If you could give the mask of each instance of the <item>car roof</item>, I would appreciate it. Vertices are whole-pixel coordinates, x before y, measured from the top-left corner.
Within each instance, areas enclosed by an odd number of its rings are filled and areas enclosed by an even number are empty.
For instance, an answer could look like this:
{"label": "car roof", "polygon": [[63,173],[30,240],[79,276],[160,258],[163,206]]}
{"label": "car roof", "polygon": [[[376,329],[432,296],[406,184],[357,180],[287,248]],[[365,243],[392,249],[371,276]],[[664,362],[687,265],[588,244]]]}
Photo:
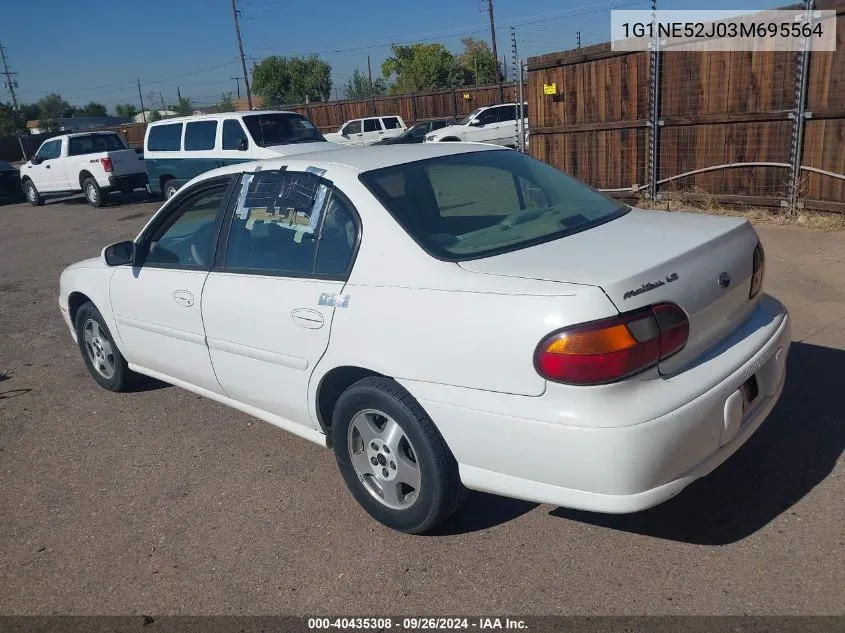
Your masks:
{"label": "car roof", "polygon": [[390,145],[332,149],[286,157],[259,160],[222,167],[206,173],[205,177],[212,177],[230,173],[249,171],[259,166],[263,169],[278,169],[286,165],[290,167],[301,168],[314,167],[319,168],[336,167],[349,169],[358,172],[365,172],[396,165],[445,156],[467,153],[489,151],[514,151],[503,147],[490,144],[463,142],[459,143],[426,143],[406,145]]}
{"label": "car roof", "polygon": [[[116,131],[108,130],[101,130],[99,131],[93,131],[83,132],[69,133],[65,135],[69,138],[75,138],[87,136],[98,135],[113,135],[118,133]],[[50,140],[55,140],[53,139],[47,139]]]}
{"label": "car roof", "polygon": [[241,118],[245,116],[257,115],[280,114],[288,114],[302,116],[301,114],[293,111],[269,110],[252,110],[248,111],[244,111],[217,113],[213,113],[166,118],[158,121],[152,122],[148,125],[155,126],[165,124],[183,122],[188,122],[198,120],[218,120],[228,118]]}

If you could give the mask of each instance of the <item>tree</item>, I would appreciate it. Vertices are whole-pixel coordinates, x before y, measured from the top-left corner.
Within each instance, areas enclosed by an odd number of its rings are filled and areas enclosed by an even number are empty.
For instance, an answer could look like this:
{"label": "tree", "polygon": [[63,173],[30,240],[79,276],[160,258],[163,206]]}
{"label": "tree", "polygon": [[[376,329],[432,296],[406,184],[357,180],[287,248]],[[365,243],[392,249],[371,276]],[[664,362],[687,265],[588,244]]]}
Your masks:
{"label": "tree", "polygon": [[216,113],[232,112],[235,110],[233,92],[227,92],[222,95],[218,103],[211,107],[209,110]]}
{"label": "tree", "polygon": [[387,90],[387,86],[384,78],[376,78],[372,83],[372,88],[370,85],[369,78],[357,68],[356,68],[345,85],[344,90],[345,99],[366,99],[385,94]]}
{"label": "tree", "polygon": [[460,40],[464,47],[462,53],[456,57],[456,62],[463,84],[487,85],[497,83],[498,79],[496,75],[497,68],[501,72],[498,61],[494,59],[493,54],[486,41],[475,39],[471,37],[465,37]]}
{"label": "tree", "polygon": [[14,135],[19,126],[13,109],[11,105],[0,102],[0,136]]}
{"label": "tree", "polygon": [[306,101],[324,101],[329,98],[332,86],[330,65],[315,55],[306,58],[270,56],[252,67],[252,91],[261,97],[268,106],[275,108],[288,104],[302,103]]}
{"label": "tree", "polygon": [[137,108],[131,102],[126,104],[120,104],[115,106],[116,116],[128,118],[133,118],[138,112]]}
{"label": "tree", "polygon": [[461,83],[459,75],[456,71],[455,57],[441,44],[429,44],[418,43],[411,45],[392,45],[393,55],[382,62],[382,73],[385,79],[396,78],[390,86],[390,93],[406,93],[452,87]]}
{"label": "tree", "polygon": [[194,113],[195,108],[190,98],[188,97],[180,97],[177,104],[169,106],[168,109],[174,111],[180,116],[188,116]]}
{"label": "tree", "polygon": [[108,116],[107,108],[102,104],[95,102],[91,102],[81,108],[77,108],[74,114],[75,116],[98,117],[104,117]]}
{"label": "tree", "polygon": [[145,111],[146,121],[149,123],[161,120],[163,118],[161,114],[158,110],[153,110],[149,111]]}
{"label": "tree", "polygon": [[38,127],[43,131],[57,131],[61,128],[59,119],[70,116],[75,110],[72,106],[62,99],[60,95],[55,93],[51,93],[37,102],[38,110]]}

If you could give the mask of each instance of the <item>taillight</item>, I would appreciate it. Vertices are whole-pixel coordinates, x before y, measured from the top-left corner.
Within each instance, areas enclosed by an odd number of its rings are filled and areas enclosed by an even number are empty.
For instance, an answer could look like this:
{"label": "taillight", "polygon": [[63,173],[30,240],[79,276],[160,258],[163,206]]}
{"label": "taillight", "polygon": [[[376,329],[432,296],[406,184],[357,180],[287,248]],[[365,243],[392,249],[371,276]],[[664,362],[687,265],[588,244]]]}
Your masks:
{"label": "taillight", "polygon": [[100,161],[103,166],[105,172],[112,172],[112,162],[111,158],[107,157],[105,157],[100,159]]}
{"label": "taillight", "polygon": [[753,298],[759,293],[762,288],[765,271],[765,254],[761,243],[759,241],[753,252],[753,271],[750,289],[749,292],[749,298]]}
{"label": "taillight", "polygon": [[607,319],[579,325],[553,333],[540,343],[535,352],[535,366],[540,376],[553,381],[579,385],[592,385],[610,383],[636,374],[679,352],[687,342],[689,331],[688,317],[680,307],[672,303],[660,303],[646,308]]}

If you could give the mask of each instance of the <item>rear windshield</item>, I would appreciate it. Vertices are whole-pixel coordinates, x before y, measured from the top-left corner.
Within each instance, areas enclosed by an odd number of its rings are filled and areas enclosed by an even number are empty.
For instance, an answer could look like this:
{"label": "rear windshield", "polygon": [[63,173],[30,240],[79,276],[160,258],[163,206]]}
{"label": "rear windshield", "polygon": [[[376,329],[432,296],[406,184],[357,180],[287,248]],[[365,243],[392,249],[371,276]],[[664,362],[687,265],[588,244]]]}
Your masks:
{"label": "rear windshield", "polygon": [[320,142],[325,140],[310,121],[301,115],[293,113],[271,113],[273,114],[249,115],[243,117],[243,121],[254,141],[258,145],[264,147],[297,143]]}
{"label": "rear windshield", "polygon": [[544,163],[516,151],[493,150],[451,155],[378,169],[361,174],[360,179],[415,241],[434,257],[451,261],[467,260],[511,251],[559,238],[609,221],[627,212],[628,207]]}
{"label": "rear windshield", "polygon": [[69,138],[69,147],[68,152],[70,156],[99,152],[124,150],[126,147],[121,137],[116,134],[92,134],[83,136],[73,137]]}

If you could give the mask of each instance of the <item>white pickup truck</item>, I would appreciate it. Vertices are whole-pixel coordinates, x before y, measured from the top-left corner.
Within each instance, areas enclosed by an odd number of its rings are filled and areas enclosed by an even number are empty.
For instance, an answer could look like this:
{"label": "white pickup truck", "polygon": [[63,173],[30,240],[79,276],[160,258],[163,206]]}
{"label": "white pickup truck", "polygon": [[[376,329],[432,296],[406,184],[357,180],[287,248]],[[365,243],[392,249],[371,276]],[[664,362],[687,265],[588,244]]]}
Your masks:
{"label": "white pickup truck", "polygon": [[102,206],[108,193],[115,190],[126,193],[146,186],[147,176],[143,155],[127,147],[122,138],[115,132],[90,132],[57,136],[44,142],[33,157],[20,170],[22,187],[29,202],[34,206],[43,205],[45,197],[57,197],[83,192],[89,204],[96,207]]}

